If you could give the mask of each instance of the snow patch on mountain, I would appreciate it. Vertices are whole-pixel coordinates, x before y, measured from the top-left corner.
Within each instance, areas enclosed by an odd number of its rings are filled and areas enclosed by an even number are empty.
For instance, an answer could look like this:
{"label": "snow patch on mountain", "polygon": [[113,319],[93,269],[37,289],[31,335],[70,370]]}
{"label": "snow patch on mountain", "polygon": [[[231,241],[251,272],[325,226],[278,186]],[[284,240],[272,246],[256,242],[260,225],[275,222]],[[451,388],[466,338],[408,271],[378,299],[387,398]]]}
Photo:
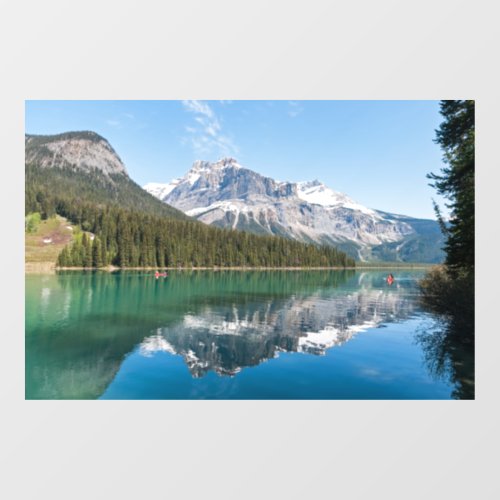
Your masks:
{"label": "snow patch on mountain", "polygon": [[154,196],[162,200],[183,180],[181,179],[175,179],[168,184],[156,183],[149,183],[142,187],[144,189]]}
{"label": "snow patch on mountain", "polygon": [[344,194],[333,190],[329,188],[318,180],[302,182],[297,183],[297,194],[299,198],[312,204],[320,205],[326,207],[340,207],[360,211],[364,213],[375,217],[380,218],[375,211],[355,202]]}

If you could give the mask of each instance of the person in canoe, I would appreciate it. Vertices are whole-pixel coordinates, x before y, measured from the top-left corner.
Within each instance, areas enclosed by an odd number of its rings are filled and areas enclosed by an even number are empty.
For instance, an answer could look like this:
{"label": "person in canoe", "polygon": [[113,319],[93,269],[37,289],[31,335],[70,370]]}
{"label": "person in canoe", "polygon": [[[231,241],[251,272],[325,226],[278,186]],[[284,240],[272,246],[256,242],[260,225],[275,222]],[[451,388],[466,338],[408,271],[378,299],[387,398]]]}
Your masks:
{"label": "person in canoe", "polygon": [[391,273],[387,276],[386,280],[389,285],[392,285],[394,281],[394,277]]}
{"label": "person in canoe", "polygon": [[158,279],[160,277],[168,277],[167,272],[162,272],[160,273],[159,271],[155,271],[155,278]]}

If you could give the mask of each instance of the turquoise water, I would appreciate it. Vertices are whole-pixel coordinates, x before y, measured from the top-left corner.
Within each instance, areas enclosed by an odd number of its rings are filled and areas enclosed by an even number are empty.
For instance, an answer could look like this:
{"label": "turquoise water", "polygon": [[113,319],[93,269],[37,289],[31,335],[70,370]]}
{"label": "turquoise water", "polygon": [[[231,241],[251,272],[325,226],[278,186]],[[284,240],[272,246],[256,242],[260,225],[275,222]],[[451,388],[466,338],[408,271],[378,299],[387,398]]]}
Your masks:
{"label": "turquoise water", "polygon": [[[453,373],[453,364],[441,363],[438,370],[429,341],[440,336],[440,322],[420,308],[416,283],[423,273],[419,271],[399,271],[392,287],[385,282],[385,273],[370,271],[326,271],[178,272],[159,279],[146,272],[98,273],[67,273],[26,276],[26,399],[448,399],[456,396],[465,375]],[[473,381],[473,373],[466,373],[467,379]]]}

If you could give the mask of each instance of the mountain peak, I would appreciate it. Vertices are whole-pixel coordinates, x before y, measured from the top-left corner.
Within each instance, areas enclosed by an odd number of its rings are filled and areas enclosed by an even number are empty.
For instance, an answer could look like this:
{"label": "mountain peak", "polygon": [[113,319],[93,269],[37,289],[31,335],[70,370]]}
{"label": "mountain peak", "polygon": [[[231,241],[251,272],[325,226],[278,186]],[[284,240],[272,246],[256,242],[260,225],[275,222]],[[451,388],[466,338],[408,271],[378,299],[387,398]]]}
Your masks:
{"label": "mountain peak", "polygon": [[87,171],[95,169],[100,171],[106,175],[115,174],[128,175],[121,159],[106,139],[93,131],[73,131],[50,135],[35,135],[25,134],[25,163],[34,164],[43,168],[63,167],[67,166]]}
{"label": "mountain peak", "polygon": [[202,160],[196,160],[191,168],[191,172],[208,172],[214,170],[216,170],[233,167],[234,168],[241,168],[241,166],[235,158],[229,157],[224,157],[215,162],[211,162]]}
{"label": "mountain peak", "polygon": [[231,157],[223,157],[216,162],[216,165],[229,166],[239,166],[238,162],[235,158]]}

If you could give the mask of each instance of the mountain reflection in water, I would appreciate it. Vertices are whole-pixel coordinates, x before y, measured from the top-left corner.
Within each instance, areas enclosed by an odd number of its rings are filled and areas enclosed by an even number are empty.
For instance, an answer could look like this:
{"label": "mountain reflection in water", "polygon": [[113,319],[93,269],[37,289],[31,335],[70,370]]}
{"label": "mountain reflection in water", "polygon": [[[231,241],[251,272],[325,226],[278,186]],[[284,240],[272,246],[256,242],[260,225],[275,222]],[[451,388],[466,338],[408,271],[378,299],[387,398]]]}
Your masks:
{"label": "mountain reflection in water", "polygon": [[[259,399],[264,397],[295,398],[327,397],[360,398],[450,397],[447,382],[432,384],[423,363],[424,351],[413,338],[418,328],[427,328],[428,317],[419,304],[416,283],[422,272],[398,272],[396,284],[387,286],[384,272],[334,271],[297,271],[209,272],[172,272],[168,278],[158,280],[146,272],[98,273],[61,273],[51,276],[26,276],[26,399],[92,399],[102,397],[137,398],[156,398],[227,397],[229,393],[222,387],[232,383],[230,396]],[[407,380],[415,382],[420,376],[421,380],[413,392]],[[295,392],[280,385],[284,377]],[[208,381],[194,390],[191,386],[196,381]],[[356,340],[361,332],[368,332],[361,343]],[[328,352],[337,352],[337,346],[343,346],[331,360]],[[387,374],[377,378],[372,375],[385,370]],[[393,333],[389,325],[401,325]]]}
{"label": "mountain reflection in water", "polygon": [[[323,356],[327,349],[344,344],[359,332],[376,327],[385,322],[395,321],[409,317],[415,309],[415,304],[405,295],[392,290],[361,289],[350,293],[327,296],[320,291],[305,297],[291,297],[287,299],[270,299],[263,302],[235,303],[228,309],[209,305],[196,314],[186,314],[178,324],[159,328],[140,344],[140,353],[144,356],[149,356],[159,351],[182,355],[193,377],[203,377],[210,369],[221,375],[234,375],[246,367],[256,365],[271,358],[276,358],[280,352],[297,352]],[[359,282],[362,287],[364,281],[362,276]]]}

